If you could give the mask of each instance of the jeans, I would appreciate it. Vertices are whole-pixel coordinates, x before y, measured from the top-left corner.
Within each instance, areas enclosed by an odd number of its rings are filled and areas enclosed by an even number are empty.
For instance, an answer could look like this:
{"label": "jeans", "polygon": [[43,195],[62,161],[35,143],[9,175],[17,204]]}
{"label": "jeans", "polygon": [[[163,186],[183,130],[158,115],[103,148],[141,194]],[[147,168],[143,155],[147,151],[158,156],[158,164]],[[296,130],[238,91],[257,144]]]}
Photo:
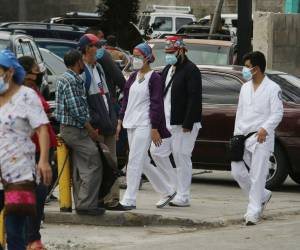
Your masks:
{"label": "jeans", "polygon": [[35,217],[27,217],[26,222],[26,243],[35,242],[33,241],[39,240],[41,239],[40,228],[41,222],[44,212],[44,205],[48,190],[47,186],[43,185],[41,183],[37,185],[36,190],[36,196],[37,202],[36,206],[37,210],[37,213]]}
{"label": "jeans", "polygon": [[7,215],[5,218],[5,227],[6,231],[7,241],[8,250],[25,250],[26,248],[25,234],[25,230],[26,216],[11,215]]}

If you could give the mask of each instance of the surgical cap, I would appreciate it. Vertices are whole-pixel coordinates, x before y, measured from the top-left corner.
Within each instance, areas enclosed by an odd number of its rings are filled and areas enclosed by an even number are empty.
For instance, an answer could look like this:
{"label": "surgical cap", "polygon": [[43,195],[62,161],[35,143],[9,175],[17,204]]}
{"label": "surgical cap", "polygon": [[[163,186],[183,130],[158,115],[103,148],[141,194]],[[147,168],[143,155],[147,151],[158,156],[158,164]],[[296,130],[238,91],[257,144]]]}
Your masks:
{"label": "surgical cap", "polygon": [[15,55],[12,51],[8,50],[3,50],[1,51],[0,52],[0,66],[2,66],[6,68],[13,68],[15,71],[13,78],[17,84],[21,85],[23,82],[26,74],[24,69],[19,63]]}

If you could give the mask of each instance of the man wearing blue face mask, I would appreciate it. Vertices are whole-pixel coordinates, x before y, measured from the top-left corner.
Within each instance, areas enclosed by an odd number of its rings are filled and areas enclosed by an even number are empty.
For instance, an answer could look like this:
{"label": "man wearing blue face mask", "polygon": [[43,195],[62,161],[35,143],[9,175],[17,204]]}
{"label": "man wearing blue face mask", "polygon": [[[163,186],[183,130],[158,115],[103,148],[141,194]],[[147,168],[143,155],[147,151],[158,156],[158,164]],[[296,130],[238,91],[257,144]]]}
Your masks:
{"label": "man wearing blue face mask", "polygon": [[[161,173],[168,179],[169,185],[177,194],[174,199],[170,202],[170,206],[185,207],[190,206],[190,190],[192,175],[192,165],[191,156],[199,130],[201,127],[202,105],[202,84],[201,73],[197,66],[188,59],[186,55],[187,49],[181,37],[168,37],[165,50],[166,54],[166,66],[162,72],[162,81],[164,84],[164,105],[166,120],[166,125],[171,133],[171,138],[163,139],[162,144],[157,148],[153,143],[150,150],[152,157]],[[176,172],[173,168],[169,158],[172,153],[176,166]],[[155,205],[160,208],[165,202],[164,198]]]}
{"label": "man wearing blue face mask", "polygon": [[244,58],[243,76],[247,82],[243,85],[241,89],[236,117],[234,132],[234,136],[242,135],[248,137],[245,142],[244,153],[242,161],[232,161],[231,165],[232,171],[232,175],[244,192],[249,198],[249,202],[247,211],[244,217],[246,225],[255,225],[260,219],[264,209],[271,198],[272,194],[269,190],[265,189],[266,179],[268,174],[271,154],[274,150],[275,129],[279,124],[282,118],[283,114],[282,93],[280,88],[276,83],[272,81],[264,74],[266,66],[265,56],[260,52],[257,51],[247,54]]}
{"label": "man wearing blue face mask", "polygon": [[[117,123],[117,116],[108,84],[108,79],[107,74],[105,74],[104,68],[96,61],[101,59],[105,55],[104,43],[98,39],[98,37],[93,34],[86,34],[79,39],[78,48],[82,51],[85,68],[82,78],[84,79],[91,118],[91,126],[98,131],[100,138],[100,142],[104,144],[109,148],[111,155],[115,162],[117,162],[116,149],[116,138],[115,138]],[[104,197],[103,202],[106,209],[111,210],[119,210],[123,211],[124,209],[119,202],[119,185],[117,180],[112,187],[109,194]]]}

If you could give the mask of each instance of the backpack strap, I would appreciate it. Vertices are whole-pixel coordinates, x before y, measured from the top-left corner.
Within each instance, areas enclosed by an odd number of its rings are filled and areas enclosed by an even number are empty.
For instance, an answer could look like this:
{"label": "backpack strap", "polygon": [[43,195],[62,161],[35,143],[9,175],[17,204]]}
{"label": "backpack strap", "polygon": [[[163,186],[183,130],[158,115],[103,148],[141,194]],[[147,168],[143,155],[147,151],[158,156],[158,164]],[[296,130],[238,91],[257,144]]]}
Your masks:
{"label": "backpack strap", "polygon": [[86,76],[85,85],[86,92],[88,93],[90,88],[91,82],[92,81],[91,74],[87,66],[85,64],[84,68],[85,76]]}

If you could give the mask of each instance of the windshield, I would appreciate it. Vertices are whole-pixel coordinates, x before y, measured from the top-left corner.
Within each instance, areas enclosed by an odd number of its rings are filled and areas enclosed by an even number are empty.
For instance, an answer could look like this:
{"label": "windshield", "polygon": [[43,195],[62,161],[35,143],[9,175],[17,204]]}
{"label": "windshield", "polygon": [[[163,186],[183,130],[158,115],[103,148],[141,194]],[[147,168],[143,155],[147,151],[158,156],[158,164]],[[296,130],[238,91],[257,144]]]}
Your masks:
{"label": "windshield", "polygon": [[71,44],[56,43],[56,44],[49,42],[50,43],[44,42],[37,42],[40,47],[50,50],[51,52],[55,54],[61,58],[63,58],[65,53],[71,49],[76,49],[77,45],[75,43],[73,44],[69,43]]}
{"label": "windshield", "polygon": [[282,90],[284,100],[293,102],[297,104],[300,104],[300,79],[294,76],[286,74],[269,74],[268,77],[272,80],[279,84]]}
{"label": "windshield", "polygon": [[9,41],[7,40],[0,40],[0,50],[8,49],[9,47]]}
{"label": "windshield", "polygon": [[[191,61],[198,65],[228,65],[230,61],[229,59],[230,53],[230,47],[224,47],[213,45],[191,44],[187,44],[188,51],[187,55]],[[158,43],[153,43],[149,42],[149,44],[152,48],[156,58],[152,65],[154,67],[165,66],[165,51],[164,53],[165,44],[164,42]]]}

